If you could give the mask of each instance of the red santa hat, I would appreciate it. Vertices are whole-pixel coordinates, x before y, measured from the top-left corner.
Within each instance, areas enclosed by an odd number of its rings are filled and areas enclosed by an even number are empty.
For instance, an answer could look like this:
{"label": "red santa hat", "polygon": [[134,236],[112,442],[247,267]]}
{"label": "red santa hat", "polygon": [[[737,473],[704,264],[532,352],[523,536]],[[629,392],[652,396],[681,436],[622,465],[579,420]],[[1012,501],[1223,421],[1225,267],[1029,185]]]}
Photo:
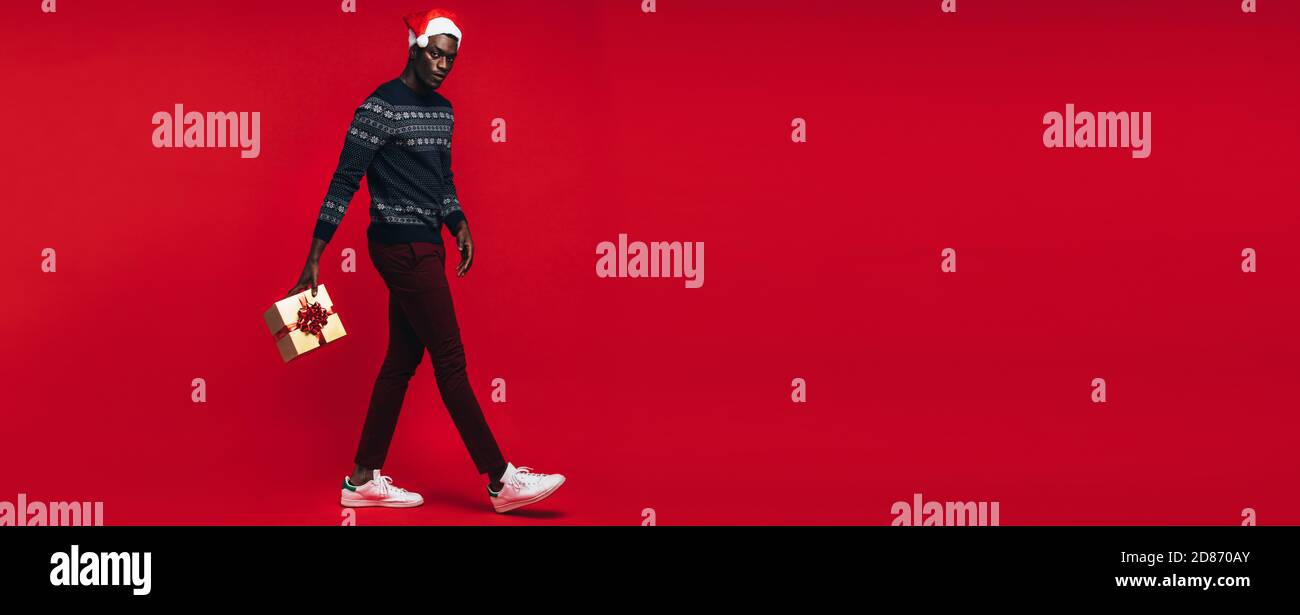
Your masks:
{"label": "red santa hat", "polygon": [[421,48],[427,47],[429,38],[441,34],[453,36],[463,45],[463,37],[461,31],[455,23],[453,14],[448,11],[437,9],[432,9],[427,11],[415,13],[405,16],[404,20],[408,28],[408,47],[417,45]]}

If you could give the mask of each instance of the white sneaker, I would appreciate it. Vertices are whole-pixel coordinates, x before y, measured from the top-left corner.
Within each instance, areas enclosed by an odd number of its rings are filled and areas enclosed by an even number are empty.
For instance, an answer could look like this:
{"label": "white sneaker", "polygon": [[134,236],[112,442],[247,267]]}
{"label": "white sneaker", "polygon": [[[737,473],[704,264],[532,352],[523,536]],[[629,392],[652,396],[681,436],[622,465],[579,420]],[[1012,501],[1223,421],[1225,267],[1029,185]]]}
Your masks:
{"label": "white sneaker", "polygon": [[423,499],[421,495],[392,485],[391,477],[380,474],[380,469],[374,469],[372,480],[360,486],[352,485],[349,477],[345,477],[341,492],[341,505],[345,507],[377,507],[406,508],[419,506],[423,504]]}
{"label": "white sneaker", "polygon": [[565,476],[558,474],[533,473],[529,467],[516,468],[508,463],[505,473],[501,480],[503,487],[499,494],[493,494],[489,487],[489,494],[496,512],[502,513],[538,502],[553,494],[565,481]]}

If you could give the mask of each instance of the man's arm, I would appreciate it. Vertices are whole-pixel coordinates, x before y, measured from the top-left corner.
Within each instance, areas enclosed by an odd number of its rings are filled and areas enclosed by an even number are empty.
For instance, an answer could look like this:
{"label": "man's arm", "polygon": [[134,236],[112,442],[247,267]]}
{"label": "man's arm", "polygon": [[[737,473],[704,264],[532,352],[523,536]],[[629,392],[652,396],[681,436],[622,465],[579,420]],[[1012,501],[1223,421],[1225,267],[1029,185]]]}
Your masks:
{"label": "man's arm", "polygon": [[312,236],[328,243],[340,224],[354,195],[359,188],[360,182],[375,155],[395,134],[394,121],[384,113],[391,113],[391,107],[376,97],[369,97],[356,111],[347,133],[339,160],[320,210]]}
{"label": "man's arm", "polygon": [[456,240],[461,259],[456,269],[457,277],[464,277],[472,264],[474,255],[474,245],[470,233],[466,217],[460,206],[457,192],[454,183],[454,175],[451,169],[451,157],[449,148],[446,172],[447,195],[441,204],[440,217],[450,233]]}
{"label": "man's arm", "polygon": [[390,140],[395,132],[392,121],[383,115],[387,108],[378,98],[370,97],[356,111],[348,130],[337,167],[318,215],[308,256],[299,278],[286,297],[310,289],[312,296],[316,296],[319,274],[319,260],[327,244],[337,229],[372,159],[382,146]]}
{"label": "man's arm", "polygon": [[467,224],[466,216],[460,206],[458,195],[454,182],[454,174],[451,167],[451,155],[449,147],[447,155],[448,164],[445,170],[447,194],[443,197],[443,201],[440,205],[440,217],[447,229],[453,237],[457,237],[462,224]]}

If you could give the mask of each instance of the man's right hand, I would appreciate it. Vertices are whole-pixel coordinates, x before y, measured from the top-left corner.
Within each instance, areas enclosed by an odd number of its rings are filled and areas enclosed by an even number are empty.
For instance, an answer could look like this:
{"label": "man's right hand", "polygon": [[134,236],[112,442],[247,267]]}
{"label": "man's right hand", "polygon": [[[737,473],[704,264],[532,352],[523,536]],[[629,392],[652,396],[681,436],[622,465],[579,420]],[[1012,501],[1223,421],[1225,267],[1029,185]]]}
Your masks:
{"label": "man's right hand", "polygon": [[286,298],[292,296],[310,288],[312,297],[316,297],[319,272],[319,260],[328,242],[319,238],[313,237],[307,260],[301,275],[293,288],[286,294]]}
{"label": "man's right hand", "polygon": [[319,273],[319,264],[317,259],[309,259],[305,265],[303,270],[296,284],[285,296],[287,298],[308,289],[311,289],[311,296],[315,297],[317,293],[317,289]]}

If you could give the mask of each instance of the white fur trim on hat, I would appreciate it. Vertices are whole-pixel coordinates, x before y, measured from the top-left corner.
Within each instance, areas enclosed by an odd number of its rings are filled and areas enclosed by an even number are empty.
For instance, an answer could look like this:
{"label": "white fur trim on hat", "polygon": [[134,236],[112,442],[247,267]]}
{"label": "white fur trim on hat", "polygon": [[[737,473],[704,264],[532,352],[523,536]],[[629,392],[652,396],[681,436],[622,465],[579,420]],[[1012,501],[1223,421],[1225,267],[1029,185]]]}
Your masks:
{"label": "white fur trim on hat", "polygon": [[458,39],[458,43],[463,43],[463,39],[461,31],[452,20],[445,17],[438,17],[428,22],[425,32],[418,36],[408,27],[408,46],[412,46],[417,45],[422,48],[427,47],[429,38],[441,34],[453,36]]}

